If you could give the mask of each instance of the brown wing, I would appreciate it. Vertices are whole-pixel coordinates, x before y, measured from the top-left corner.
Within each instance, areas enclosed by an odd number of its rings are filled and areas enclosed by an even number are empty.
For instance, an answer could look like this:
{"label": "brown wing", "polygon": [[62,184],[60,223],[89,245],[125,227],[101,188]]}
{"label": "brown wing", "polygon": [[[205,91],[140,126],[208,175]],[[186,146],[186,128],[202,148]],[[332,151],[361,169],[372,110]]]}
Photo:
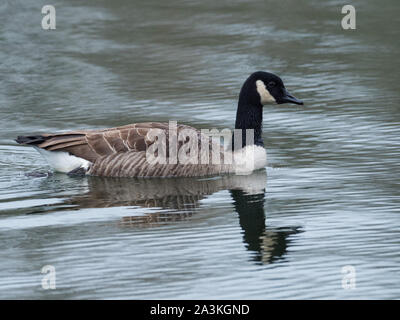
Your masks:
{"label": "brown wing", "polygon": [[[149,133],[151,129],[160,129],[167,132],[169,129],[169,123],[148,122],[132,124],[120,127],[97,130],[81,130],[62,133],[50,134],[43,134],[39,136],[23,137],[18,137],[17,142],[33,145],[51,151],[64,151],[92,162],[101,157],[120,152],[137,151],[146,151],[147,147],[156,141]],[[178,131],[185,128],[195,129],[191,127],[183,125],[178,125]]]}

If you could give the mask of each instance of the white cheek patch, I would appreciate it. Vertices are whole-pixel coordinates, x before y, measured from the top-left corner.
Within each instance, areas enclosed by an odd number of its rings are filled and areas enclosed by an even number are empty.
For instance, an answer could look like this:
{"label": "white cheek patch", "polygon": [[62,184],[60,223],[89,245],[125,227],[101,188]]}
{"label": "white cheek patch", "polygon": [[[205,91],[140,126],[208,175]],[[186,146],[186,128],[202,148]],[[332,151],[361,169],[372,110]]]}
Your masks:
{"label": "white cheek patch", "polygon": [[256,83],[257,88],[257,92],[259,93],[261,100],[261,104],[265,105],[266,104],[272,104],[276,102],[275,98],[272,96],[266,87],[263,81],[261,80],[257,80]]}

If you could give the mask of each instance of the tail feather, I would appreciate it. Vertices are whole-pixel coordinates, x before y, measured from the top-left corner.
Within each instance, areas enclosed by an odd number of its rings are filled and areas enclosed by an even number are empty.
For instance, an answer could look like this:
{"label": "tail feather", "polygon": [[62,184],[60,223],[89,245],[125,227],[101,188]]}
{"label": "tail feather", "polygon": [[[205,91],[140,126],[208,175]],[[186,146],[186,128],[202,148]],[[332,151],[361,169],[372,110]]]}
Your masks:
{"label": "tail feather", "polygon": [[88,144],[86,139],[85,132],[75,131],[77,132],[70,132],[49,134],[45,133],[36,135],[22,136],[18,136],[15,140],[17,143],[34,147],[40,152],[40,150],[51,152],[62,152],[87,160],[85,161],[93,162],[99,155],[94,151],[91,148]]}
{"label": "tail feather", "polygon": [[32,136],[19,136],[14,140],[18,143],[21,144],[36,145],[42,143],[47,140],[47,138],[41,135],[36,135]]}

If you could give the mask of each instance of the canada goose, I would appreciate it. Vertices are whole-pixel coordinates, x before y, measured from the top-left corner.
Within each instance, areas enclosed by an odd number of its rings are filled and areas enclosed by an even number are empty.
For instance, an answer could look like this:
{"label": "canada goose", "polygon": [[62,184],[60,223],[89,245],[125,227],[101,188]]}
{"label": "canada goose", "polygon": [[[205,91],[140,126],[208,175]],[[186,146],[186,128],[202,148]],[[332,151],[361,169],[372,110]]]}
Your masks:
{"label": "canada goose", "polygon": [[[207,161],[200,160],[198,154],[192,154],[190,150],[199,149],[203,141],[209,141],[210,137],[206,136],[199,130],[189,126],[181,125],[176,126],[177,141],[172,141],[171,128],[169,124],[153,122],[131,124],[119,127],[99,130],[80,130],[61,133],[20,136],[15,141],[19,143],[33,146],[44,156],[52,167],[57,171],[65,173],[115,177],[161,177],[184,176],[188,177],[213,175],[227,173],[247,173],[266,166],[266,153],[261,136],[262,130],[262,105],[287,103],[302,104],[304,103],[288,93],[282,81],[278,76],[271,73],[259,71],[251,74],[242,86],[239,96],[235,127],[241,134],[241,146],[237,146],[240,142],[235,136],[232,140],[231,161],[223,161],[230,157],[223,146],[213,140],[212,144],[207,144],[207,148],[216,148],[220,156],[224,160],[216,163],[212,161],[210,149],[206,152],[201,153],[200,157],[206,155]],[[148,151],[161,141],[164,147],[167,162],[149,160]],[[187,161],[183,163],[169,155],[170,150],[183,151]],[[197,142],[188,149],[181,148],[192,138]],[[160,156],[163,152],[163,148],[155,150],[153,155]],[[255,135],[249,139],[248,129]],[[160,133],[164,134],[165,140],[158,138]],[[173,142],[177,145],[171,149]],[[196,133],[190,136],[187,132]]]}

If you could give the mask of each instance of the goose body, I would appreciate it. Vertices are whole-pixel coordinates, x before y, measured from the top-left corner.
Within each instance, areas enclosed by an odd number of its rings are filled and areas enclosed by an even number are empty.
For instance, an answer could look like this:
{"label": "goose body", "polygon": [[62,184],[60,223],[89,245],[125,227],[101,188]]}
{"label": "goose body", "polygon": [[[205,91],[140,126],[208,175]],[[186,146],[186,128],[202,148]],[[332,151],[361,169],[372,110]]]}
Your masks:
{"label": "goose body", "polygon": [[[66,173],[73,173],[97,176],[122,177],[176,177],[207,176],[228,173],[246,174],[266,166],[266,152],[261,138],[262,116],[263,105],[271,103],[283,103],[287,102],[301,104],[303,103],[289,94],[286,90],[281,79],[276,75],[265,72],[254,72],[245,82],[240,93],[235,128],[240,133],[239,140],[233,137],[231,145],[228,150],[224,150],[224,146],[195,128],[181,124],[171,127],[171,123],[149,122],[132,124],[119,127],[97,130],[81,130],[59,133],[24,136],[20,136],[15,140],[19,143],[33,146],[45,157],[54,170]],[[149,152],[153,148],[153,157],[149,159]],[[249,136],[248,130],[253,133]],[[220,160],[216,161],[215,155]]]}

